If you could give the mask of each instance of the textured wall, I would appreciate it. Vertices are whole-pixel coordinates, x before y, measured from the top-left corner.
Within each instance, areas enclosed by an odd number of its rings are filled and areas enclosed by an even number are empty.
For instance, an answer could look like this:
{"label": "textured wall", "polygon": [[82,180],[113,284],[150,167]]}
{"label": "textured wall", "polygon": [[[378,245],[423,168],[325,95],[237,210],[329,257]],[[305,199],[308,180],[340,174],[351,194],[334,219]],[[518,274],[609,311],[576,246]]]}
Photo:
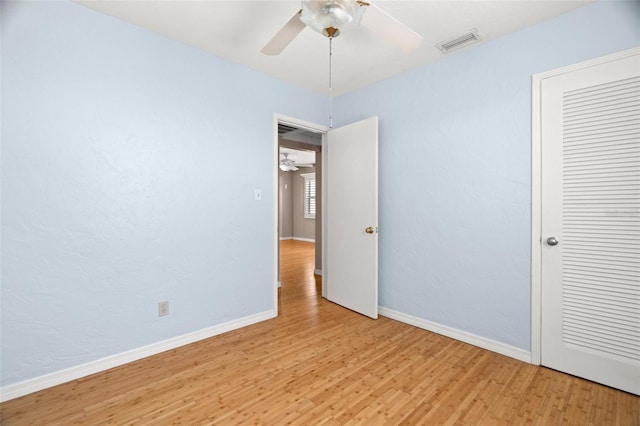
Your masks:
{"label": "textured wall", "polygon": [[[8,385],[236,319],[273,309],[273,222],[273,113],[277,112],[315,122],[324,121],[326,101],[322,97],[69,2],[2,2],[2,240],[1,385]],[[158,319],[157,301],[169,300],[171,316]],[[263,189],[263,201],[254,201],[255,188]],[[243,158],[242,173],[232,160]]]}
{"label": "textured wall", "polygon": [[531,109],[531,78],[534,74],[640,45],[640,2],[605,1],[593,4],[498,40],[450,55],[435,63],[400,75],[337,99],[334,116],[342,125],[376,114],[380,119],[380,249],[379,254],[381,306],[528,350],[530,345]]}
{"label": "textured wall", "polygon": [[[2,238],[1,386],[7,385],[238,318],[272,309],[273,263],[273,112],[277,112],[318,123],[325,122],[326,99],[74,4],[63,2],[2,2],[2,156],[1,160]],[[523,348],[529,348],[530,140],[530,75],[640,44],[638,2],[606,2],[591,5],[518,33],[466,51],[335,100],[334,117],[343,124],[376,114],[380,117],[380,301],[383,306]],[[156,302],[170,300],[171,316],[157,319]],[[230,158],[246,158],[241,174]],[[263,190],[263,202],[252,200],[255,187]]]}

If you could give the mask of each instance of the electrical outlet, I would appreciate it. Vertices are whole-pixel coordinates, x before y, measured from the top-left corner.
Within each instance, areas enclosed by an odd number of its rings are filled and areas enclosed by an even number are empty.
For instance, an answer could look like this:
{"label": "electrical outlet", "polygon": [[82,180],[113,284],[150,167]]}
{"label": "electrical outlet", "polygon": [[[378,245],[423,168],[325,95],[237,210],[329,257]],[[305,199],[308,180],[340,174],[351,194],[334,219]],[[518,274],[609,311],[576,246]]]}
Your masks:
{"label": "electrical outlet", "polygon": [[169,315],[169,303],[168,301],[158,302],[158,316],[160,317]]}

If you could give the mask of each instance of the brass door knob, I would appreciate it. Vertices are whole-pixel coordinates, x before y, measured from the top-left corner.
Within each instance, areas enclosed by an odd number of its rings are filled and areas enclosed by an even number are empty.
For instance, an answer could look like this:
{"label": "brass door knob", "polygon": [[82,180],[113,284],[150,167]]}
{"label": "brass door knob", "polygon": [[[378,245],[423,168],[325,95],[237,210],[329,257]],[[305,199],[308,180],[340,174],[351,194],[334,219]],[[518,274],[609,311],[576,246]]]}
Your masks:
{"label": "brass door knob", "polygon": [[365,232],[369,234],[373,234],[375,230],[374,229],[373,227],[367,227],[365,230]]}

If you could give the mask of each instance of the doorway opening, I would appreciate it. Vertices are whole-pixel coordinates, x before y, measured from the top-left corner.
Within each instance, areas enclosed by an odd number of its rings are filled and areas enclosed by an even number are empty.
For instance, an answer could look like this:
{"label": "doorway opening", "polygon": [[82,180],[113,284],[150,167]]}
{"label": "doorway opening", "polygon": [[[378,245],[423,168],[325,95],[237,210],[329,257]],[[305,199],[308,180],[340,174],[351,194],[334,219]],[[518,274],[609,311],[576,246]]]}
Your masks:
{"label": "doorway opening", "polygon": [[[279,142],[278,131],[281,124],[321,135],[321,156],[315,157],[321,164],[316,171],[316,181],[321,187],[316,190],[320,196],[317,200],[316,213],[321,215],[321,219],[316,218],[315,250],[320,258],[322,278],[321,296],[327,300],[375,319],[378,317],[378,117],[374,116],[337,128],[330,128],[274,114],[273,147],[274,240],[274,281],[273,306],[274,316],[278,315],[279,252],[278,205]],[[353,158],[358,159],[354,168]]]}
{"label": "doorway opening", "polygon": [[276,131],[275,144],[277,161],[275,166],[277,199],[276,206],[276,279],[277,283],[274,305],[278,307],[279,296],[291,290],[292,284],[287,289],[287,280],[295,280],[297,291],[302,284],[310,287],[304,291],[312,291],[316,295],[316,286],[321,286],[322,264],[322,237],[323,233],[322,218],[322,146],[325,129],[319,126],[286,117],[276,116]]}

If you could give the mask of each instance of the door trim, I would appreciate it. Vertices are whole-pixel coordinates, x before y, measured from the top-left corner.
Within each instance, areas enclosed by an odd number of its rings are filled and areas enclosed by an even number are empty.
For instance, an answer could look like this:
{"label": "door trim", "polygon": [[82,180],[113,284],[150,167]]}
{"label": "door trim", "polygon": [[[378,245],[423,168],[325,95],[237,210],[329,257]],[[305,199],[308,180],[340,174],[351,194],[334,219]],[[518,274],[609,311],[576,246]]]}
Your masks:
{"label": "door trim", "polygon": [[[279,202],[278,198],[279,180],[278,167],[279,159],[278,123],[289,125],[322,134],[322,142],[321,146],[323,152],[327,133],[329,127],[282,114],[278,113],[274,113],[273,118],[273,151],[272,166],[273,220],[273,306],[274,317],[278,315],[278,289],[280,284],[278,279],[279,257],[279,239],[278,226]],[[325,216],[323,210],[322,215],[322,241],[325,241],[324,234],[324,226]],[[324,270],[325,248],[325,243],[322,247],[323,252],[322,256],[323,268]],[[324,297],[324,281],[323,279],[322,289]],[[326,173],[322,173],[323,181]],[[324,192],[324,184],[322,189]],[[324,210],[324,202],[322,205]]]}
{"label": "door trim", "polygon": [[542,264],[541,259],[542,239],[541,230],[542,220],[541,155],[542,142],[541,137],[541,99],[542,93],[541,89],[543,80],[563,74],[640,54],[640,48],[634,48],[607,55],[572,65],[532,75],[532,140],[531,163],[531,206],[531,315],[531,363],[535,365],[541,365],[541,346],[542,308],[541,304],[542,296],[542,277],[541,272]]}

